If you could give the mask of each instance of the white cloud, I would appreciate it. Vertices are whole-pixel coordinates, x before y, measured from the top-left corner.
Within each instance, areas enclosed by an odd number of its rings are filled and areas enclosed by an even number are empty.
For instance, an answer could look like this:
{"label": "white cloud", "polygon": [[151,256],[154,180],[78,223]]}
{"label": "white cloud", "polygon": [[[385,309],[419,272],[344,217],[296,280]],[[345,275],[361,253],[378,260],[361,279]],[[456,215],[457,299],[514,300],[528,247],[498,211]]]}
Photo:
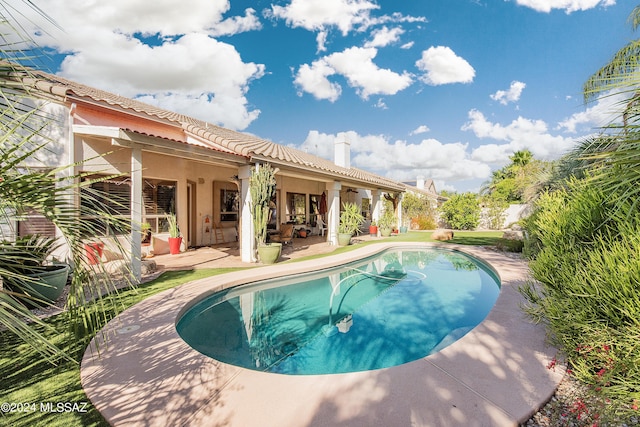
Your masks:
{"label": "white cloud", "polygon": [[259,116],[260,110],[247,111],[246,106],[246,100],[241,97],[230,96],[222,94],[216,95],[212,100],[209,94],[205,93],[197,93],[193,94],[183,93],[168,93],[164,94],[145,95],[137,97],[140,101],[148,103],[170,111],[178,111],[186,115],[193,117],[226,117],[226,121],[225,126],[232,129],[244,129]]}
{"label": "white cloud", "polygon": [[413,41],[406,43],[399,47],[402,49],[403,49],[407,50],[411,48],[416,43]]}
{"label": "white cloud", "polygon": [[410,132],[410,136],[416,135],[428,132],[431,130],[426,125],[422,125]]}
{"label": "white cloud", "polygon": [[[372,171],[400,181],[415,180],[415,176],[422,175],[438,181],[438,189],[452,188],[467,185],[469,181],[482,182],[489,178],[492,170],[509,163],[509,158],[514,152],[525,149],[531,150],[535,157],[544,160],[555,160],[575,146],[577,140],[552,134],[543,121],[518,118],[506,126],[488,121],[481,112],[473,110],[469,112],[469,121],[463,129],[472,131],[480,138],[497,140],[474,148],[463,142],[445,143],[433,138],[422,139],[419,143],[411,144],[403,140],[393,140],[383,135],[361,135],[354,131],[341,132],[350,143],[352,166]],[[338,135],[311,131],[300,148],[324,158],[333,160],[334,143]],[[416,134],[427,127],[421,126],[411,133]]]}
{"label": "white cloud", "polygon": [[430,85],[438,85],[454,83],[468,83],[472,82],[475,75],[475,71],[471,65],[464,59],[458,56],[448,47],[440,46],[436,47],[432,47],[422,52],[422,58],[416,62],[416,66],[426,73],[419,79]]}
{"label": "white cloud", "polygon": [[478,110],[472,110],[468,113],[469,121],[462,126],[462,130],[471,131],[480,139],[490,139],[505,142],[501,144],[486,144],[474,150],[471,155],[472,159],[491,164],[505,164],[508,160],[508,156],[516,151],[527,149],[531,151],[536,158],[543,160],[550,160],[557,159],[575,146],[576,140],[572,138],[566,138],[559,135],[554,135],[549,132],[547,124],[541,120],[532,120],[519,117],[506,126],[488,121],[484,115]]}
{"label": "white cloud", "polygon": [[[250,108],[246,95],[250,82],[263,76],[266,68],[261,64],[245,63],[232,45],[215,40],[212,36],[233,34],[257,29],[261,27],[253,9],[246,9],[243,16],[224,17],[229,9],[229,0],[182,0],[179,19],[176,18],[175,1],[159,0],[151,8],[143,1],[116,0],[98,3],[79,0],[51,0],[39,6],[65,30],[31,28],[36,42],[41,46],[67,54],[61,66],[60,74],[70,79],[129,97],[142,99],[153,104],[172,109],[183,106],[180,111],[211,122],[235,129],[244,129],[259,116],[260,110]],[[26,11],[25,15],[29,18],[33,12]],[[32,22],[42,22],[35,17]]]}
{"label": "white cloud", "polygon": [[610,92],[604,96],[600,97],[595,104],[583,111],[574,114],[558,124],[558,128],[570,133],[576,133],[579,128],[584,131],[592,131],[596,128],[600,128],[611,124],[620,120],[623,108],[631,93],[625,92],[614,93]]}
{"label": "white cloud", "polygon": [[294,84],[300,88],[298,95],[302,97],[303,91],[311,94],[318,99],[325,99],[334,102],[340,97],[342,90],[340,84],[330,82],[327,77],[336,74],[336,70],[329,66],[325,61],[319,60],[311,64],[313,65],[304,64],[300,67],[295,77]]}
{"label": "white cloud", "polygon": [[[284,19],[287,24],[294,28],[302,28],[313,32],[326,33],[333,29],[339,30],[343,36],[347,36],[351,31],[363,32],[374,26],[379,26],[390,24],[427,22],[426,18],[422,17],[406,16],[398,12],[380,16],[374,16],[373,12],[380,9],[379,5],[372,1],[364,0],[293,0],[286,6],[273,5],[264,11],[264,16],[276,19]],[[385,40],[385,37],[394,37],[394,32],[399,30],[395,29],[389,34],[379,33],[368,43],[366,47],[379,47],[388,45],[391,41]],[[326,51],[326,34],[317,39],[317,52]]]}
{"label": "white cloud", "polygon": [[271,5],[271,14],[277,18],[283,19],[292,27],[301,27],[311,31],[319,31],[331,27],[336,27],[341,31],[343,35],[346,35],[355,28],[366,25],[369,20],[370,11],[381,7],[367,0],[292,0],[290,4],[286,6]]}
{"label": "white cloud", "polygon": [[245,9],[245,16],[237,16],[226,19],[214,25],[208,32],[210,36],[219,36],[230,35],[262,29],[262,25],[255,14],[257,12],[251,8]]}
{"label": "white cloud", "polygon": [[388,107],[383,98],[381,98],[375,103],[375,107],[381,109],[385,110],[389,108]]}
{"label": "white cloud", "polygon": [[389,15],[385,15],[378,17],[370,17],[369,26],[378,25],[382,25],[390,23],[424,23],[428,22],[425,17],[417,16],[406,16],[399,12],[395,12]]}
{"label": "white cloud", "polygon": [[516,81],[512,81],[509,90],[499,90],[495,93],[490,95],[490,98],[499,102],[504,105],[506,105],[510,102],[516,102],[520,99],[522,92],[526,86],[526,84],[522,82]]}
{"label": "white cloud", "polygon": [[373,62],[378,50],[374,48],[365,48],[353,47],[340,52],[334,53],[315,61],[311,65],[303,64],[296,74],[295,83],[302,91],[310,93],[319,99],[327,99],[333,102],[340,96],[341,90],[339,84],[330,82],[327,77],[337,73],[346,78],[349,86],[354,87],[361,98],[366,99],[372,95],[393,95],[409,86],[412,82],[412,76],[405,71],[401,75],[388,69],[381,69]]}
{"label": "white cloud", "polygon": [[566,13],[571,13],[577,11],[582,11],[591,9],[599,6],[606,7],[616,5],[616,0],[516,0],[517,4],[528,7],[540,12],[549,12],[553,9],[564,9]]}
{"label": "white cloud", "polygon": [[373,60],[377,54],[377,50],[373,48],[365,48],[351,47],[342,52],[334,53],[324,59],[339,73],[346,77],[350,86],[355,87],[362,98],[366,99],[371,95],[378,94],[393,95],[409,86],[412,82],[411,76],[406,72],[399,74],[387,69],[382,69],[373,63]]}
{"label": "white cloud", "polygon": [[[440,182],[454,182],[472,179],[479,179],[483,180],[489,177],[491,171],[488,165],[472,159],[469,153],[467,144],[459,143],[442,143],[434,139],[425,139],[417,144],[409,144],[404,140],[390,141],[387,137],[380,135],[360,135],[352,130],[341,134],[345,136],[350,143],[351,151],[351,166],[373,171],[385,176],[402,181],[413,180],[420,174]],[[315,131],[310,131],[301,148],[313,154],[333,160],[333,146],[338,134],[326,134]]]}
{"label": "white cloud", "polygon": [[373,39],[365,43],[364,47],[372,47],[376,48],[380,47],[384,47],[394,43],[398,41],[400,37],[404,32],[404,30],[398,27],[389,29],[389,28],[385,26],[380,29],[372,31]]}
{"label": "white cloud", "polygon": [[317,35],[316,36],[317,49],[316,53],[318,53],[323,52],[327,50],[326,45],[327,37],[328,35],[326,31],[319,31]]}
{"label": "white cloud", "polygon": [[[137,33],[148,35],[160,34],[164,36],[171,36],[195,32],[205,32],[210,35],[231,34],[259,28],[260,24],[251,8],[245,9],[245,17],[232,17],[225,20],[223,16],[230,8],[229,0],[181,0],[179,16],[176,16],[176,3],[171,0],[159,0],[154,2],[153,7],[142,1],[116,0],[105,2],[88,2],[80,0],[51,0],[39,6],[66,31],[62,34],[56,34],[55,38],[63,45],[69,40],[75,39],[84,40],[88,45],[94,38],[85,38],[95,31],[105,31],[131,35]],[[225,31],[217,29],[221,26]]]}

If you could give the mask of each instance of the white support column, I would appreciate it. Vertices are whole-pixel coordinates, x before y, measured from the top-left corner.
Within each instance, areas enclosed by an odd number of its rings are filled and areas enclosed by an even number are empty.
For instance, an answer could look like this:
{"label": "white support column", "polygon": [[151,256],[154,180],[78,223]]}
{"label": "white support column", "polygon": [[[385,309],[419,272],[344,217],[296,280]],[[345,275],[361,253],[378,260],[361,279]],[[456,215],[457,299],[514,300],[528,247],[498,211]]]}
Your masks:
{"label": "white support column", "polygon": [[399,193],[398,198],[398,222],[397,226],[398,230],[402,225],[403,221],[402,212],[402,204],[404,196],[404,193]]}
{"label": "white support column", "polygon": [[380,199],[381,194],[381,190],[373,190],[371,191],[372,197],[372,220],[379,221],[382,207],[381,198]]}
{"label": "white support column", "polygon": [[340,198],[341,182],[332,182],[326,184],[327,194],[328,220],[327,219],[328,237],[328,242],[332,245],[338,245],[338,231],[340,211]]}
{"label": "white support column", "polygon": [[311,208],[311,196],[310,194],[306,194],[305,199],[305,213],[306,211],[305,220],[305,226],[306,226],[310,227],[311,221],[311,217],[312,213]]}
{"label": "white support column", "polygon": [[250,178],[251,174],[251,166],[243,166],[239,168],[238,177],[240,181],[241,210],[240,217],[240,246],[241,260],[244,262],[256,262],[255,251],[255,240],[253,224],[253,218],[251,210]]}
{"label": "white support column", "polygon": [[[73,176],[76,176],[80,170],[80,166],[76,161],[75,136],[73,129],[74,114],[76,109],[76,104],[72,103],[68,111],[68,115],[65,124],[65,128],[67,132],[67,158],[63,160],[63,165],[70,165],[63,173],[65,178],[69,179]],[[76,220],[80,222],[80,192],[73,191],[73,188],[68,188],[64,197],[69,205],[76,208]],[[73,263],[73,255],[71,252],[71,248],[66,245],[62,248],[60,248],[55,255],[60,259],[67,259]],[[62,235],[61,231],[56,226],[55,234],[57,239]],[[76,178],[74,183],[78,185],[80,180]],[[67,185],[71,182],[68,182],[62,185]],[[9,237],[5,235],[4,238]],[[57,166],[63,166],[61,164]]]}
{"label": "white support column", "polygon": [[141,225],[143,220],[142,215],[143,199],[142,192],[143,183],[142,172],[142,149],[133,147],[131,155],[131,247],[131,264],[132,274],[135,281],[138,285],[141,281]]}

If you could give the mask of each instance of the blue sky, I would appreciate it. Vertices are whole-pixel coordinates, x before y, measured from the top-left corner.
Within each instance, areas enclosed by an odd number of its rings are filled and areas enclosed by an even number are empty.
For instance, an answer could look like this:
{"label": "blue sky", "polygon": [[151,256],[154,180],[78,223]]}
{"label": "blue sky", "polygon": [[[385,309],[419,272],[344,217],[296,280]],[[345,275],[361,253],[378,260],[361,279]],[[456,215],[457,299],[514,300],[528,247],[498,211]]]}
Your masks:
{"label": "blue sky", "polygon": [[[539,159],[551,160],[557,158],[610,120],[614,96],[584,106],[581,91],[584,81],[636,35],[626,20],[636,3],[617,0],[459,0],[402,1],[382,0],[285,0],[261,1],[193,0],[171,1],[115,0],[91,3],[84,0],[34,0],[64,31],[47,24],[41,17],[19,18],[36,42],[50,53],[47,70],[67,78],[298,148],[332,159],[335,138],[347,138],[351,144],[352,165],[400,180],[414,180],[419,174],[435,180],[438,190],[477,191],[492,171],[505,165],[513,151],[528,149]],[[20,0],[6,2],[30,16]]]}

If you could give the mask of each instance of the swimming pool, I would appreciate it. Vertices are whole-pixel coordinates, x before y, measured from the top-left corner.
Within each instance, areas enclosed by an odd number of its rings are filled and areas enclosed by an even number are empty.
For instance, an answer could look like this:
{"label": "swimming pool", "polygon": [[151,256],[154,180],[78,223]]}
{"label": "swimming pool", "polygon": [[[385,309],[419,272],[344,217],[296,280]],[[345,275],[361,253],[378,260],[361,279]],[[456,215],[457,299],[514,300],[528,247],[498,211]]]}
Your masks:
{"label": "swimming pool", "polygon": [[372,370],[394,366],[416,360],[438,351],[465,335],[485,318],[497,299],[500,287],[497,275],[480,261],[460,252],[437,248],[399,248],[386,250],[374,256],[327,270],[243,285],[214,294],[198,302],[182,315],[175,326],[179,334],[192,348],[216,360],[254,370],[286,374],[330,374]]}

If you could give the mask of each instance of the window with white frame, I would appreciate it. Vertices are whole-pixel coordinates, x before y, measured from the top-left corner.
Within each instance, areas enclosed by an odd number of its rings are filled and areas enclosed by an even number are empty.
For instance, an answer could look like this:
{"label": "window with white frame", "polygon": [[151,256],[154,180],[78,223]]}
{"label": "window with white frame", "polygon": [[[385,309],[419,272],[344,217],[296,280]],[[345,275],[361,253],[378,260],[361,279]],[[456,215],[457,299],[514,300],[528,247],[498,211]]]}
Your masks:
{"label": "window with white frame", "polygon": [[[115,234],[107,219],[99,214],[103,212],[118,218],[128,219],[131,215],[131,181],[129,177],[105,178],[99,175],[85,176],[83,180],[95,181],[84,187],[81,193],[81,204],[83,212],[82,221],[92,221],[99,234],[104,235]],[[144,207],[143,222],[148,223],[153,233],[159,233],[168,231],[168,226],[166,222],[166,216],[175,212],[176,188],[176,182],[156,179],[143,179],[143,203]],[[95,211],[95,215],[90,214]]]}

